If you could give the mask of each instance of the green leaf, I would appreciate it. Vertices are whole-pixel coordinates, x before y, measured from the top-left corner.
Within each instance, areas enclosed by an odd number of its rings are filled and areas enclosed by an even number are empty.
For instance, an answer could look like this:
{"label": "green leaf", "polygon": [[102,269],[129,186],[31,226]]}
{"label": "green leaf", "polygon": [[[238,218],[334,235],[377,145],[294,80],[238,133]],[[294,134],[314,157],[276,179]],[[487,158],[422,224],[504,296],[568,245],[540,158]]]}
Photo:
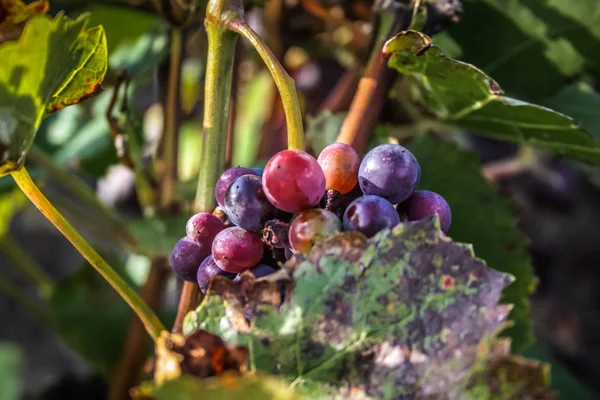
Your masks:
{"label": "green leaf", "polygon": [[32,17],[27,24],[18,42],[6,42],[0,45],[0,57],[3,61],[3,66],[0,70],[0,123],[3,133],[0,139],[0,150],[3,161],[0,165],[0,175],[6,174],[23,164],[27,153],[48,107],[55,109],[58,103],[66,105],[79,101],[83,91],[75,91],[70,84],[83,77],[84,81],[88,75],[88,61],[94,59],[93,76],[89,76],[90,81],[87,89],[96,87],[105,77],[96,54],[106,56],[106,48],[102,49],[103,35],[101,28],[85,29],[88,19],[85,15],[75,20],[70,20],[60,14],[53,19],[40,15]]}
{"label": "green leaf", "polygon": [[388,65],[405,75],[404,84],[413,99],[425,114],[483,135],[552,150],[560,154],[598,163],[600,162],[600,148],[595,140],[572,119],[546,108],[503,96],[502,91],[496,82],[472,65],[453,60],[445,56],[439,48],[431,44],[430,37],[414,31],[407,31],[401,33],[387,43],[383,52],[391,55]]}
{"label": "green leaf", "polygon": [[22,361],[21,352],[14,346],[7,344],[0,344],[0,399],[5,400],[17,400],[21,398],[22,392],[21,376],[22,366]]}
{"label": "green leaf", "polygon": [[198,309],[186,316],[185,333],[200,328],[219,334],[225,339],[250,347],[250,366],[262,371],[283,376],[297,389],[311,398],[346,398],[351,394],[357,398],[396,399],[403,396],[434,395],[465,385],[481,351],[503,325],[510,308],[497,305],[502,289],[512,281],[509,276],[488,268],[474,256],[470,247],[454,243],[442,234],[437,219],[410,224],[400,224],[393,231],[385,230],[369,240],[359,233],[346,232],[318,244],[309,256],[297,255],[284,266],[293,273],[294,289],[279,311],[270,304],[279,290],[260,291],[269,281],[255,281],[247,275],[239,284],[214,277],[207,296]]}
{"label": "green leaf", "polygon": [[160,63],[167,57],[169,46],[168,38],[165,30],[148,32],[133,41],[123,41],[116,50],[110,55],[109,64],[111,70],[116,70],[123,68],[127,70],[131,77],[135,80],[149,77]]}
{"label": "green leaf", "polygon": [[170,255],[171,251],[178,240],[185,236],[185,225],[189,216],[178,216],[166,218],[156,218],[137,220],[130,223],[131,231],[138,240],[139,244],[139,253],[147,256],[162,255]]}
{"label": "green leaf", "polygon": [[600,110],[600,95],[588,84],[582,82],[567,86],[551,98],[546,100],[544,104],[575,119],[598,140],[600,140],[600,120],[598,110]]}
{"label": "green leaf", "polygon": [[[478,66],[485,72],[491,75],[509,92],[537,100],[555,93],[566,83],[567,78],[576,74],[584,68],[586,62],[578,50],[582,46],[593,45],[592,37],[581,23],[563,15],[554,7],[565,8],[586,12],[591,16],[598,16],[596,0],[583,0],[575,2],[571,0],[509,0],[500,2],[495,0],[463,0],[464,10],[460,22],[451,26],[448,32],[461,48],[462,60]],[[485,28],[481,28],[484,20]]]}
{"label": "green leaf", "polygon": [[105,281],[86,263],[74,274],[70,277],[61,281],[57,286],[52,296],[50,303],[53,321],[62,338],[83,357],[87,360],[99,371],[108,376],[120,358],[126,333],[133,316],[132,311]]}
{"label": "green leaf", "polygon": [[134,10],[123,7],[96,4],[91,5],[86,8],[91,15],[91,25],[102,25],[106,32],[107,47],[110,55],[121,43],[135,40],[140,36],[144,34],[154,27],[160,21],[157,17],[151,13]]}
{"label": "green leaf", "polygon": [[510,200],[499,196],[496,189],[483,176],[478,158],[474,153],[460,149],[454,144],[435,139],[429,136],[418,136],[407,146],[420,162],[422,173],[420,188],[437,192],[446,199],[452,209],[452,223],[448,235],[455,241],[471,243],[478,256],[483,258],[492,269],[511,274],[517,280],[504,290],[502,299],[504,303],[513,304],[510,318],[515,324],[502,333],[513,338],[513,351],[518,352],[533,342],[532,326],[529,317],[529,303],[528,298],[534,286],[534,277],[530,259],[525,249],[526,241],[524,236],[518,229],[513,205]]}
{"label": "green leaf", "polygon": [[340,131],[342,125],[346,117],[347,113],[339,113],[333,114],[330,110],[326,110],[315,117],[308,116],[306,124],[306,140],[310,145],[313,154],[318,155],[328,145],[335,142]]}
{"label": "green leaf", "polygon": [[201,398],[205,400],[297,400],[303,399],[279,379],[263,374],[246,374],[242,376],[225,374],[221,376],[204,379],[196,379],[190,376],[186,376],[165,382],[162,386],[147,383],[142,385],[135,398],[144,398],[140,395],[150,397],[155,400],[192,400]]}

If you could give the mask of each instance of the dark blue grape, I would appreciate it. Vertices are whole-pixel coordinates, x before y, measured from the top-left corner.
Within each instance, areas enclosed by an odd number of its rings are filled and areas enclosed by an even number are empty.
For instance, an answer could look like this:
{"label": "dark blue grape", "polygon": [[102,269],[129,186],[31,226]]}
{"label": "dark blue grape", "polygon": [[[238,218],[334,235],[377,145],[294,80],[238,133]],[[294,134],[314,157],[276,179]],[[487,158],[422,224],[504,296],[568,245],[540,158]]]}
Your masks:
{"label": "dark blue grape", "polygon": [[409,221],[416,221],[430,217],[432,217],[437,214],[439,218],[442,231],[446,234],[449,230],[452,218],[450,206],[442,196],[434,192],[425,190],[421,190],[416,192],[408,199],[397,206],[397,210],[402,220]]}
{"label": "dark blue grape", "polygon": [[237,167],[226,170],[219,178],[216,184],[215,191],[215,197],[218,204],[222,207],[224,207],[224,201],[225,195],[228,189],[233,182],[234,181],[241,176],[249,174],[254,175],[256,174],[254,170],[250,168],[241,167]]}
{"label": "dark blue grape", "polygon": [[358,198],[351,203],[344,213],[343,223],[345,231],[357,231],[363,233],[366,237],[371,237],[383,229],[392,228],[400,223],[400,218],[393,205],[388,201],[382,197],[371,195],[367,195]]}
{"label": "dark blue grape", "polygon": [[264,170],[264,168],[252,168],[252,169],[258,176],[262,178]]}
{"label": "dark blue grape", "polygon": [[[273,267],[268,265],[262,264],[260,264],[248,270],[248,271],[253,274],[256,279],[269,275],[277,271],[278,270]],[[235,277],[234,282],[236,282],[240,280],[242,274],[239,274]]]}
{"label": "dark blue grape", "polygon": [[266,222],[275,216],[276,209],[267,199],[264,192],[261,178],[255,175],[243,175],[235,180],[230,186],[225,195],[224,207],[225,211],[231,222],[240,227],[252,231],[260,231]]}
{"label": "dark blue grape", "polygon": [[175,274],[181,279],[192,282],[196,282],[197,278],[197,272],[200,264],[211,252],[211,247],[200,244],[186,237],[179,240],[176,244],[171,255],[171,266]]}
{"label": "dark blue grape", "polygon": [[367,195],[376,195],[385,198],[393,204],[399,203],[405,200],[413,194],[419,184],[421,175],[420,166],[416,158],[410,151],[399,145],[391,144],[385,144],[373,148],[364,158],[360,166],[359,173],[359,183],[362,191]]}
{"label": "dark blue grape", "polygon": [[219,268],[215,262],[212,256],[208,256],[203,260],[198,269],[197,274],[197,281],[201,291],[205,294],[210,284],[211,279],[215,276],[223,276],[231,279],[235,278],[235,274],[228,273]]}

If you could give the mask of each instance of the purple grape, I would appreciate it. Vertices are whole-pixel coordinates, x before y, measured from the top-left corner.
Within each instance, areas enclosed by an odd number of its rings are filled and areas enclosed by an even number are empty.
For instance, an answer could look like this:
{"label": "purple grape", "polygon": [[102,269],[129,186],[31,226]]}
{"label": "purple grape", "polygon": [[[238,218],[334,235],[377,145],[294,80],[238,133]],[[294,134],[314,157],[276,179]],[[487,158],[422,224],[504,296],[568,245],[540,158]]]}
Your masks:
{"label": "purple grape", "polygon": [[252,168],[252,169],[258,176],[262,178],[264,170],[264,168]]}
{"label": "purple grape", "polygon": [[187,237],[195,241],[200,244],[210,247],[214,238],[219,232],[225,228],[224,224],[220,219],[209,213],[199,213],[194,215],[187,221],[186,228]]}
{"label": "purple grape", "polygon": [[224,276],[230,279],[234,279],[235,274],[228,273],[219,268],[215,262],[212,256],[208,256],[203,260],[198,269],[197,274],[197,281],[201,291],[205,293],[208,288],[210,284],[211,279],[215,276]]}
{"label": "purple grape", "polygon": [[171,256],[171,266],[175,274],[180,278],[186,281],[196,282],[197,278],[196,276],[200,264],[210,254],[211,250],[210,246],[200,244],[187,237],[184,237],[177,242],[173,249]]}
{"label": "purple grape", "polygon": [[289,247],[286,247],[284,251],[285,251],[285,256],[286,260],[289,260],[294,254],[293,250]]}
{"label": "purple grape", "polygon": [[231,183],[241,176],[250,174],[251,175],[256,175],[256,173],[253,169],[249,168],[241,167],[236,167],[227,170],[221,175],[216,184],[215,191],[215,197],[218,204],[222,207],[224,207],[224,201],[226,193]]}
{"label": "purple grape", "polygon": [[226,272],[233,273],[241,273],[251,268],[259,263],[263,256],[264,252],[263,244],[261,238],[257,233],[245,230],[238,227],[232,227],[224,229],[215,238],[212,245],[212,255],[217,265]]}
{"label": "purple grape", "polygon": [[276,209],[267,199],[264,192],[261,178],[256,175],[243,175],[235,180],[229,187],[225,195],[224,206],[225,211],[231,222],[240,227],[252,231],[260,231],[266,222],[275,216]]}
{"label": "purple grape", "polygon": [[450,227],[452,218],[451,214],[451,210],[445,199],[440,195],[434,192],[426,190],[419,190],[404,202],[398,205],[396,208],[402,220],[407,221],[415,221],[438,215],[440,221],[441,229],[446,234]]}
{"label": "purple grape", "polygon": [[364,158],[360,166],[359,173],[359,183],[362,190],[366,195],[376,195],[385,198],[393,204],[399,203],[405,200],[413,194],[419,184],[421,175],[420,166],[416,158],[410,151],[399,145],[391,144],[383,144],[372,149]]}
{"label": "purple grape", "polygon": [[[271,266],[263,264],[260,264],[248,270],[248,271],[253,274],[256,279],[269,275],[277,271],[276,269]],[[241,275],[243,274],[239,274],[235,277],[234,282],[241,280]]]}
{"label": "purple grape", "polygon": [[400,223],[400,218],[393,205],[388,201],[382,197],[371,195],[366,195],[353,201],[345,211],[343,221],[345,231],[357,231],[363,233],[366,237],[371,237],[380,231],[387,228],[392,228]]}

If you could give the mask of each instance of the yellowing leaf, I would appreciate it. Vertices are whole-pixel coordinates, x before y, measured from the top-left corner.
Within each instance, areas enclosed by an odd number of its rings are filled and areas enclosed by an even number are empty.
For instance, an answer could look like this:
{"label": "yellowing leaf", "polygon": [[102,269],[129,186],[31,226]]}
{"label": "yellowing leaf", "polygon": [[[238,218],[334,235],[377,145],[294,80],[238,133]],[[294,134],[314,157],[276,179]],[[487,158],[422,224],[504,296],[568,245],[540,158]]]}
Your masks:
{"label": "yellowing leaf", "polygon": [[20,0],[0,0],[0,43],[10,40],[17,40],[21,34],[25,23],[33,16],[37,14],[44,14],[48,12],[49,8],[49,4],[47,0],[40,0],[27,4]]}
{"label": "yellowing leaf", "polygon": [[106,71],[106,45],[102,28],[86,29],[88,17],[84,15],[76,20],[69,19],[60,13],[53,19],[44,15],[33,16],[26,25],[19,41],[0,43],[0,58],[2,62],[0,73],[0,176],[9,173],[23,164],[42,120],[50,104],[54,106],[72,104],[80,100],[77,96],[85,96],[86,90],[80,91],[75,88],[79,80],[90,79],[87,88],[98,86],[103,79]]}

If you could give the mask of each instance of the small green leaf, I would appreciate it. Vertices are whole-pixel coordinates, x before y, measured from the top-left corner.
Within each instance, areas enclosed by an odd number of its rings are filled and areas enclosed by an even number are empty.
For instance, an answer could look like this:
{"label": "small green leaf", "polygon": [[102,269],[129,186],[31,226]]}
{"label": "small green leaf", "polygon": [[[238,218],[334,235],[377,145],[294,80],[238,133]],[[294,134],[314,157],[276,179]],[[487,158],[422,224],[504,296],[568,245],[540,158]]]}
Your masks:
{"label": "small green leaf", "polygon": [[[510,308],[497,305],[502,289],[512,281],[510,277],[486,267],[482,261],[474,257],[470,247],[454,243],[442,234],[437,219],[410,224],[402,224],[390,231],[384,231],[369,240],[357,233],[345,232],[321,243],[307,256],[297,255],[284,266],[293,272],[294,290],[279,311],[268,303],[274,292],[253,292],[243,280],[238,285],[216,277],[199,309],[187,315],[185,331],[201,328],[219,334],[226,340],[250,347],[250,365],[262,371],[283,376],[302,393],[314,398],[348,398],[350,394],[367,399],[389,399],[445,393],[451,388],[465,385],[481,351],[503,325]],[[241,302],[236,296],[220,298],[214,294],[216,282],[229,286],[224,293],[240,293],[248,297]]]}
{"label": "small green leaf", "polygon": [[546,108],[503,96],[502,91],[496,82],[472,65],[450,59],[443,54],[441,50],[431,43],[431,39],[425,35],[414,31],[407,31],[401,33],[386,43],[384,53],[391,55],[388,65],[405,75],[404,83],[412,98],[422,109],[424,114],[481,134],[503,140],[513,141],[550,150],[587,161],[600,163],[600,148],[593,138],[572,119]]}
{"label": "small green leaf", "polygon": [[[86,31],[88,18],[84,15],[76,20],[70,20],[60,13],[53,19],[43,15],[36,15],[29,20],[18,42],[6,42],[0,45],[0,57],[3,61],[3,66],[0,70],[0,123],[2,135],[0,139],[0,150],[2,162],[0,166],[0,175],[4,175],[21,166],[50,104],[57,104],[52,100],[55,93],[60,92],[55,100],[69,104],[78,101],[68,83],[80,75],[79,68],[85,67],[89,58],[95,59],[95,53],[103,54],[102,49],[96,46],[98,38],[102,37],[101,27]],[[105,76],[100,68],[94,70],[95,74],[88,88],[99,84]]]}
{"label": "small green leaf", "polygon": [[0,399],[5,400],[17,400],[21,398],[22,392],[21,376],[22,366],[22,361],[21,352],[14,346],[7,344],[0,344]]}
{"label": "small green leaf", "polygon": [[533,342],[533,334],[529,314],[529,298],[535,281],[530,259],[525,249],[526,239],[518,228],[513,205],[510,200],[499,196],[496,189],[483,176],[479,160],[474,153],[460,149],[453,144],[424,135],[415,139],[407,146],[419,160],[422,170],[420,188],[437,192],[445,198],[452,210],[452,223],[448,234],[453,240],[472,244],[478,256],[482,257],[491,268],[513,275],[517,280],[504,290],[502,299],[504,303],[514,305],[509,318],[514,322],[514,326],[508,328],[504,333],[513,339],[512,350],[518,352]]}
{"label": "small green leaf", "polygon": [[217,377],[202,379],[196,379],[190,376],[186,376],[165,382],[161,387],[151,383],[144,383],[138,390],[134,391],[134,398],[146,398],[150,397],[155,400],[194,400],[200,398],[204,400],[302,400],[303,398],[288,387],[285,383],[274,377],[262,374],[246,374],[241,376],[233,374],[224,374]]}

